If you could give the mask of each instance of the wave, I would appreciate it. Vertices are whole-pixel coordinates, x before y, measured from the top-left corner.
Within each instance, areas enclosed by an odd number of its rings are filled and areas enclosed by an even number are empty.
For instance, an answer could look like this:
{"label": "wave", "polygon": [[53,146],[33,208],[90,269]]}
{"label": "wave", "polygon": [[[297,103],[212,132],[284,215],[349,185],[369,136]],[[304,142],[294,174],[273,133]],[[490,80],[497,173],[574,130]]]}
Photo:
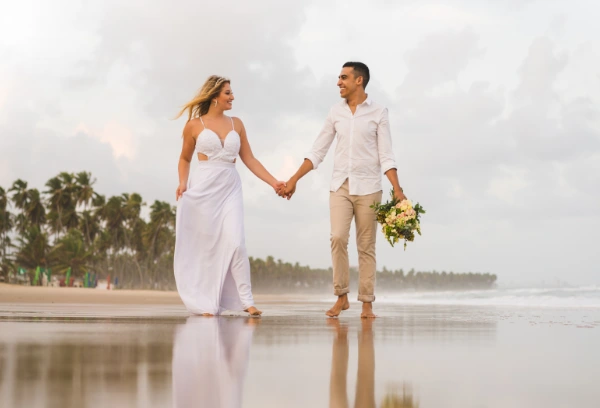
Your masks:
{"label": "wave", "polygon": [[476,306],[505,306],[528,307],[557,308],[600,308],[600,286],[586,286],[582,287],[556,288],[524,288],[458,291],[420,292],[405,292],[393,294],[381,294],[377,296],[377,302],[404,305],[453,305]]}

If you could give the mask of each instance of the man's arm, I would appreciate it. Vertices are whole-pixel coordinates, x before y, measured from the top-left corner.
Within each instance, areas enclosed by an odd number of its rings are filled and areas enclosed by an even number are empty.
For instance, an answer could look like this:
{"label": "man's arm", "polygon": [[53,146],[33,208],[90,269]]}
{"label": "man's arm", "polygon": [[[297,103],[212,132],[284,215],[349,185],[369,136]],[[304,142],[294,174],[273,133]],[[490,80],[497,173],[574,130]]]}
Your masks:
{"label": "man's arm", "polygon": [[399,201],[406,199],[406,197],[403,192],[403,189],[400,187],[398,178],[397,171],[395,168],[391,168],[393,169],[388,170],[385,174],[392,185],[394,190],[394,194],[395,198]]}
{"label": "man's arm", "polygon": [[316,169],[324,159],[335,137],[336,132],[332,115],[332,111],[330,110],[322,129],[314,143],[310,153],[305,158],[302,164],[298,170],[287,182],[285,188],[281,188],[278,192],[279,195],[289,200],[295,192],[297,183],[301,178],[312,170]]}
{"label": "man's arm", "polygon": [[305,175],[313,169],[313,162],[309,159],[305,158],[302,164],[296,173],[289,179],[284,188],[280,189],[278,193],[281,197],[287,198],[289,200],[295,192],[297,182]]}
{"label": "man's arm", "polygon": [[382,111],[382,116],[377,130],[379,159],[384,173],[392,185],[395,198],[400,201],[406,199],[398,179],[396,162],[392,147],[391,134],[387,107]]}

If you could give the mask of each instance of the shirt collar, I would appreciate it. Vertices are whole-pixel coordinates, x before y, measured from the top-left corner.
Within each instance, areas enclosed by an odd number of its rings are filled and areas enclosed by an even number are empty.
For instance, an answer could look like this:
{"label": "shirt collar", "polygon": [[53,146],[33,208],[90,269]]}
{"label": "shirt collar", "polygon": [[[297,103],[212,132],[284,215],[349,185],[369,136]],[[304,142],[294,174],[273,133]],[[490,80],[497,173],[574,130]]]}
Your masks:
{"label": "shirt collar", "polygon": [[[362,103],[359,105],[361,105],[365,104],[369,106],[372,104],[372,100],[368,93],[367,96],[366,100]],[[346,99],[344,98],[341,103],[343,106],[348,107],[348,104]]]}

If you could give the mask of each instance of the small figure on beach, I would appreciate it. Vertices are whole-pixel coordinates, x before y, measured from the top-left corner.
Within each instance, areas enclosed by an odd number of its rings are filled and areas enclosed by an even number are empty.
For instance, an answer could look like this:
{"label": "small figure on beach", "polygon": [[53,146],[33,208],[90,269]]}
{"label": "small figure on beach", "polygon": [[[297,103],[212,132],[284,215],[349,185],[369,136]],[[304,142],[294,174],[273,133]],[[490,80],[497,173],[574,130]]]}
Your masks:
{"label": "small figure on beach", "polygon": [[[178,205],[176,217],[176,239],[174,259],[174,269],[177,288],[180,296],[187,309],[194,314],[209,316],[218,315],[225,310],[246,312],[257,317],[262,312],[255,307],[251,288],[249,259],[246,251],[241,180],[235,166],[238,155],[250,171],[277,191],[284,187],[284,183],[275,179],[253,155],[243,122],[239,118],[226,116],[225,111],[231,110],[234,97],[229,79],[214,75],[208,78],[197,95],[183,107],[178,117],[187,111],[188,119],[183,131],[183,145],[178,165],[179,185],[176,190]],[[190,174],[190,163],[195,152],[199,160],[197,168]]]}
{"label": "small figure on beach", "polygon": [[331,248],[333,271],[333,292],[338,298],[333,307],[326,312],[327,317],[335,317],[351,306],[348,300],[349,284],[348,240],[352,220],[355,220],[359,267],[358,301],[362,302],[361,318],[375,318],[372,305],[375,300],[376,251],[375,247],[377,227],[376,214],[370,206],[382,200],[381,172],[385,174],[392,185],[395,198],[400,201],[406,199],[398,180],[396,163],[393,151],[387,108],[373,101],[365,91],[370,78],[369,68],[362,62],[347,62],[343,66],[337,82],[343,100],[331,108],[320,133],[299,169],[278,192],[280,196],[289,199],[294,195],[298,181],[311,170],[317,169],[325,157],[333,141],[337,137],[330,194]]}

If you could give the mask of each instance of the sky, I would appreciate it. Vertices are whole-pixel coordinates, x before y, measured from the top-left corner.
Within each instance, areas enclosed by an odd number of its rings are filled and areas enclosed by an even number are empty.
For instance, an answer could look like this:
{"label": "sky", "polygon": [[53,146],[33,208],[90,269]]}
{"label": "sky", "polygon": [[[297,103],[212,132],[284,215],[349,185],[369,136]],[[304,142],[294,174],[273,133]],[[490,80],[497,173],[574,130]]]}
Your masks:
{"label": "sky", "polygon": [[[0,3],[0,185],[6,189],[19,177],[38,189],[60,171],[89,171],[97,178],[96,191],[107,196],[138,191],[149,205],[156,199],[174,203],[184,118],[173,120],[180,106],[188,101],[211,73],[229,77],[236,99],[231,114],[243,119],[254,154],[277,178],[286,180],[295,172],[318,134],[331,105],[339,101],[337,78],[344,61],[364,61],[372,72],[367,94],[388,108],[400,182],[407,196],[428,210],[422,219],[422,233],[404,252],[401,245],[392,248],[378,232],[377,268],[496,273],[501,285],[549,284],[600,285],[600,50],[599,5],[592,0],[418,1],[400,0],[284,2],[280,0],[215,2],[183,0],[176,3],[161,1],[22,0]],[[292,200],[283,200],[239,162],[244,191],[246,238],[249,255],[318,267],[330,267],[328,188],[333,166],[333,145],[323,165],[302,179]],[[353,227],[349,246],[351,265],[358,265]],[[391,186],[383,176],[385,198]]]}

